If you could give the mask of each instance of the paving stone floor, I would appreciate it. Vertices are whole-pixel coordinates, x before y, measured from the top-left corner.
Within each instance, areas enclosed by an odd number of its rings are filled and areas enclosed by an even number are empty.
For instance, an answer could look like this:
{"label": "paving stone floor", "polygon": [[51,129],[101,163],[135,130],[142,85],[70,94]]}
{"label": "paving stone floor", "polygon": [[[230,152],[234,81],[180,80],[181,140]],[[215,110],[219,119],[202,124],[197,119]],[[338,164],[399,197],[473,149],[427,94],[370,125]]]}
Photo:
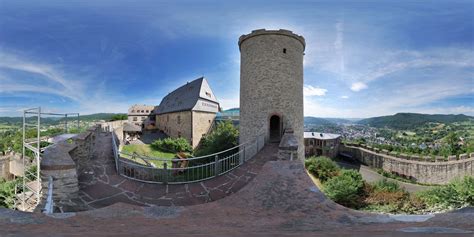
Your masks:
{"label": "paving stone floor", "polygon": [[249,160],[244,164],[228,173],[212,179],[196,183],[168,185],[144,183],[128,179],[116,173],[110,134],[102,133],[98,138],[97,144],[90,166],[81,171],[79,175],[80,186],[79,199],[75,200],[73,204],[62,207],[63,211],[82,211],[95,209],[105,207],[119,202],[142,206],[185,206],[205,203],[217,200],[237,192],[257,175],[264,163],[277,159],[277,148],[276,144],[271,144],[267,146],[258,154],[257,158]]}

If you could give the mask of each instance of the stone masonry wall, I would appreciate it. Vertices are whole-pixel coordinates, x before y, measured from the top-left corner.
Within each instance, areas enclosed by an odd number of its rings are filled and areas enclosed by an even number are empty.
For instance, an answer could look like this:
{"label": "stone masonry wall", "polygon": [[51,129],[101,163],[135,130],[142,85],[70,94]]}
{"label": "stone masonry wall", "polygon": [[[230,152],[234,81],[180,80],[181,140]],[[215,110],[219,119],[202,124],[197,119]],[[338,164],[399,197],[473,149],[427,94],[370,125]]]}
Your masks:
{"label": "stone masonry wall", "polygon": [[373,168],[379,168],[391,173],[393,173],[415,180],[416,182],[430,184],[445,184],[457,177],[468,176],[474,176],[474,153],[471,153],[469,157],[467,154],[461,155],[459,160],[452,159],[448,161],[442,161],[438,160],[434,162],[425,160],[416,156],[411,159],[407,159],[407,157],[395,157],[386,151],[385,154],[371,147],[360,147],[344,145],[341,145],[339,149],[341,153],[349,154],[358,161]]}
{"label": "stone masonry wall", "polygon": [[280,117],[283,130],[292,128],[299,144],[298,149],[298,155],[299,159],[304,159],[303,120],[303,58],[305,46],[304,38],[286,30],[256,30],[249,34],[241,36],[239,40],[239,45],[241,53],[240,102],[240,144],[251,141],[261,134],[265,134],[267,141],[269,137],[270,120],[271,116],[276,115]]}
{"label": "stone masonry wall", "polygon": [[203,135],[208,133],[211,127],[216,116],[216,114],[214,113],[203,112],[193,111],[193,122],[192,127],[193,125],[192,131],[193,133],[192,138],[192,142],[193,148],[199,145],[200,142]]}
{"label": "stone masonry wall", "polygon": [[0,156],[0,179],[8,179],[10,175],[9,168],[10,159],[10,155],[5,155],[7,156]]}
{"label": "stone masonry wall", "polygon": [[156,124],[158,129],[163,131],[169,136],[173,138],[178,138],[179,136],[184,138],[188,140],[190,144],[194,147],[192,136],[192,126],[193,120],[191,111],[182,111],[178,112],[156,115]]}
{"label": "stone masonry wall", "polygon": [[96,138],[102,130],[100,125],[95,125],[86,131],[72,138],[55,144],[44,151],[41,162],[41,174],[43,193],[43,202],[38,206],[43,206],[46,198],[48,187],[48,180],[49,176],[53,176],[53,199],[56,206],[67,205],[75,205],[71,200],[78,198],[79,185],[78,180],[78,176],[87,162],[89,162],[92,156]]}

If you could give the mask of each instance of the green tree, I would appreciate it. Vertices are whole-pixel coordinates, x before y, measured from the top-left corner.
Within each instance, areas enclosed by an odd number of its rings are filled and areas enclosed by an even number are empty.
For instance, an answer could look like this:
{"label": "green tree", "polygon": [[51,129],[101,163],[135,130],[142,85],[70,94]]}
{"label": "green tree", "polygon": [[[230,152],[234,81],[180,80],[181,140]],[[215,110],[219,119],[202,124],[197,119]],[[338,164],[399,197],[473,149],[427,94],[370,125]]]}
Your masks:
{"label": "green tree", "polygon": [[321,156],[322,157],[311,157],[306,160],[305,161],[305,166],[308,171],[323,182],[323,183],[327,181],[329,179],[339,174],[340,170],[339,166],[334,161],[329,158]]}
{"label": "green tree", "polygon": [[226,121],[224,122],[218,123],[216,128],[209,135],[205,136],[201,139],[200,146],[195,150],[194,154],[197,156],[202,156],[215,153],[229,149],[238,145],[238,141],[239,133],[238,129],[233,125],[231,121]]}
{"label": "green tree", "polygon": [[361,199],[363,194],[364,182],[362,176],[357,171],[353,170],[342,170],[341,174],[330,179],[324,184],[323,189],[326,195],[332,200],[342,205],[349,207],[357,207],[361,205]]}
{"label": "green tree", "polygon": [[459,138],[459,137],[456,132],[449,132],[445,139],[447,144],[448,144],[451,149],[451,151],[455,153],[459,148],[458,146]]}

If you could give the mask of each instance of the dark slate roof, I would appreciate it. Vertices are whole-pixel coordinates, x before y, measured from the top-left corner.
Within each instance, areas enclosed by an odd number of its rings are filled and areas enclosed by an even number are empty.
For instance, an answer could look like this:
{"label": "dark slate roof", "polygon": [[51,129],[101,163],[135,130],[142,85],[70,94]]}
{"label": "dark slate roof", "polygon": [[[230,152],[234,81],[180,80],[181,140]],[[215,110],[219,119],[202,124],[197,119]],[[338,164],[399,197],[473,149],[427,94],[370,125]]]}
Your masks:
{"label": "dark slate roof", "polygon": [[[203,111],[207,111],[207,109],[202,107],[203,106],[198,106],[198,101],[201,100],[209,102],[216,104],[216,108],[218,108],[218,103],[207,81],[204,77],[202,77],[190,82],[189,82],[173,91],[164,97],[157,109],[155,114],[161,114],[181,111],[196,110]],[[208,112],[214,112],[211,108]]]}
{"label": "dark slate roof", "polygon": [[140,132],[141,130],[142,129],[138,126],[134,124],[126,123],[125,123],[123,127],[123,131],[126,132]]}

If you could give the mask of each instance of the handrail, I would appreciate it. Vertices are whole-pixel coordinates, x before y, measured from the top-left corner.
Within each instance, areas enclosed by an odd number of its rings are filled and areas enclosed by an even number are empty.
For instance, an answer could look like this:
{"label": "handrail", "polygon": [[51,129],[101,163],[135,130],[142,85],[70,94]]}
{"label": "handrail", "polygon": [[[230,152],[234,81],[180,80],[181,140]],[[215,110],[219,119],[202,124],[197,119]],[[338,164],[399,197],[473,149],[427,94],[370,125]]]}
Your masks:
{"label": "handrail", "polygon": [[[253,140],[219,152],[203,156],[181,159],[169,159],[143,156],[138,154],[132,154],[118,150],[118,145],[116,141],[115,129],[111,131],[112,135],[113,151],[116,164],[116,169],[118,174],[129,179],[141,182],[151,183],[179,184],[197,182],[213,178],[224,174],[240,166],[255,156],[264,146],[266,141],[263,134],[259,135]],[[121,157],[121,154],[126,156],[133,157],[146,161],[163,161],[163,166],[156,167],[139,163],[127,157]],[[207,159],[206,163],[190,163],[188,162],[200,159]],[[174,164],[171,167],[170,163]]]}
{"label": "handrail", "polygon": [[53,209],[54,205],[53,198],[53,180],[52,176],[49,176],[48,181],[48,192],[46,200],[45,208],[42,211],[43,213],[48,214],[52,214],[54,210]]}
{"label": "handrail", "polygon": [[[220,154],[225,153],[234,149],[241,147],[250,143],[250,141],[248,141],[246,142],[238,145],[231,148],[227,149],[226,150],[211,154],[197,157],[185,158],[179,160],[181,161],[188,161],[200,159],[205,158],[213,157]],[[130,156],[134,156],[138,157],[142,159],[152,160],[163,161],[169,161],[169,159],[157,157],[151,157],[138,154],[131,154],[127,152],[123,151],[120,151],[119,153]],[[259,135],[258,134],[257,138],[264,135],[263,133]]]}

